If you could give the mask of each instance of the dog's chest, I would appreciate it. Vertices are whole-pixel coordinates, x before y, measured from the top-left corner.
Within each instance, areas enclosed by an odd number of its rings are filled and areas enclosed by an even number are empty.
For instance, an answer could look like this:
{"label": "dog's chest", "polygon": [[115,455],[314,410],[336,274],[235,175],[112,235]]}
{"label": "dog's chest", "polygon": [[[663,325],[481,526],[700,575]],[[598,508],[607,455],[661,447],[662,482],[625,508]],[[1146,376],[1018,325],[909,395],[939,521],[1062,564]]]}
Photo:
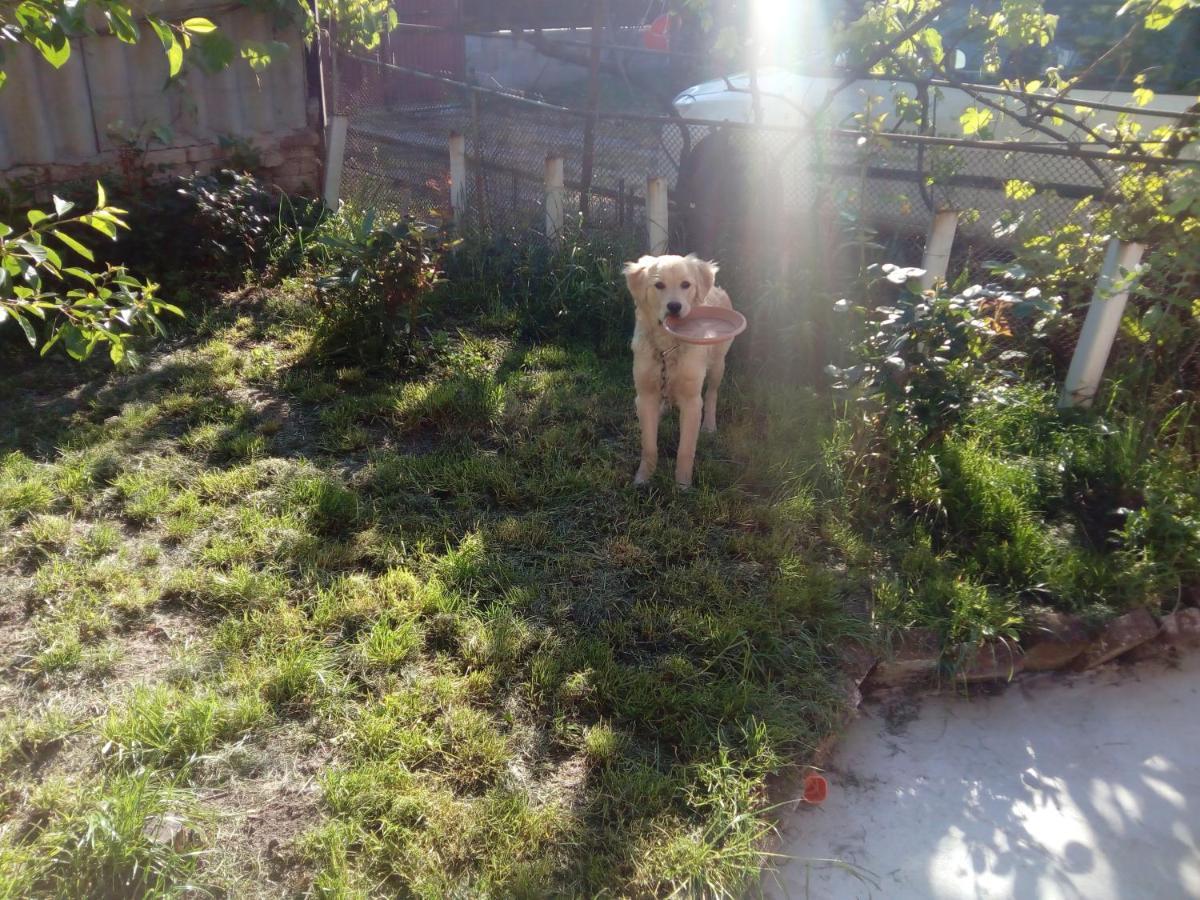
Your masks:
{"label": "dog's chest", "polygon": [[667,401],[671,399],[671,392],[670,387],[674,380],[674,376],[679,366],[679,360],[682,355],[680,345],[676,344],[669,348],[657,351],[660,365],[660,393],[663,400]]}

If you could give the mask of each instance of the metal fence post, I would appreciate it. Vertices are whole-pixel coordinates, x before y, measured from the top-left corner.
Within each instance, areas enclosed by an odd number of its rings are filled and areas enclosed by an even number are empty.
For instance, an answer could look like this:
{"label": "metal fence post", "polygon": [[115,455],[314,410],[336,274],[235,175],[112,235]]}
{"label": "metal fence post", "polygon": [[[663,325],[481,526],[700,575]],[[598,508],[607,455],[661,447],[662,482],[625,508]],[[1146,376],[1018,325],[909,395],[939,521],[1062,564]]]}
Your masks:
{"label": "metal fence post", "polygon": [[563,230],[565,219],[565,198],[564,161],[561,156],[547,156],[545,163],[545,201],[546,235],[549,240],[557,240]]}
{"label": "metal fence post", "polygon": [[926,273],[921,279],[921,288],[926,289],[932,288],[936,282],[945,280],[957,225],[958,215],[956,210],[941,210],[935,214],[926,241],[922,266]]}
{"label": "metal fence post", "polygon": [[462,226],[465,217],[467,192],[466,146],[465,135],[455,132],[450,135],[449,142],[450,164],[450,200],[452,216],[456,226]]}
{"label": "metal fence post", "polygon": [[668,196],[666,179],[659,177],[649,177],[647,181],[646,198],[646,217],[649,252],[652,256],[666,253],[668,245]]}
{"label": "metal fence post", "polygon": [[1145,249],[1143,244],[1123,241],[1113,238],[1108,245],[1103,264],[1066,378],[1059,402],[1059,407],[1090,406],[1098,390],[1106,363],[1123,315],[1128,297],[1128,289],[1113,292],[1121,277],[1121,270],[1131,270],[1138,265]]}
{"label": "metal fence post", "polygon": [[323,198],[326,205],[332,209],[337,209],[339,205],[348,126],[348,116],[336,115],[329,118],[327,128],[327,142],[324,173]]}

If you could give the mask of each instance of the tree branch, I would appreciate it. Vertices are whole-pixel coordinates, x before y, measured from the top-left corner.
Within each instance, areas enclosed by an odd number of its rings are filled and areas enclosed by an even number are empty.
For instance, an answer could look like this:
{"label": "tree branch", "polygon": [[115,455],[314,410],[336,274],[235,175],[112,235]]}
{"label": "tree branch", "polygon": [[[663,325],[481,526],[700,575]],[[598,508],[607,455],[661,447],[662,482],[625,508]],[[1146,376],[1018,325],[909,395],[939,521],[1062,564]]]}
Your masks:
{"label": "tree branch", "polygon": [[[980,95],[969,86],[953,77],[945,67],[939,67],[939,71],[950,84],[970,96],[975,103],[999,112],[1013,119],[1026,127],[1044,134],[1070,148],[1079,149],[1079,142],[1070,140],[1031,116],[1022,116],[1005,106]],[[1083,160],[1090,169],[1107,189],[1111,183],[1109,176],[1092,160]],[[1114,150],[1121,148],[1105,140],[1104,144]]]}
{"label": "tree branch", "polygon": [[901,44],[909,40],[926,27],[943,11],[944,4],[940,3],[917,19],[890,41],[882,44],[858,67],[844,78],[839,84],[831,88],[819,107],[810,115],[815,120],[831,106],[836,96],[858,80],[869,76],[873,68],[881,62]]}

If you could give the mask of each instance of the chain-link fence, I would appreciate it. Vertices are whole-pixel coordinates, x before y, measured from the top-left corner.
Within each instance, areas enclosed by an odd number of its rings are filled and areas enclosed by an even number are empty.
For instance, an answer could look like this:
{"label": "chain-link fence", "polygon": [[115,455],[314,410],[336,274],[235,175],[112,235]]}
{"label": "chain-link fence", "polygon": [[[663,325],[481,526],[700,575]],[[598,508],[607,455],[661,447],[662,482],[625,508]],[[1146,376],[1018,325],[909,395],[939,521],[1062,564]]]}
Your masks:
{"label": "chain-link fence", "polygon": [[588,229],[619,229],[644,235],[646,178],[662,177],[670,184],[671,243],[675,249],[715,253],[730,237],[754,234],[800,241],[810,238],[828,248],[868,245],[895,261],[917,265],[934,212],[946,208],[961,210],[954,260],[960,265],[1008,256],[1017,223],[1037,219],[1050,229],[1068,224],[1082,200],[1100,198],[1117,175],[1118,163],[1071,153],[1065,146],[1009,145],[997,150],[968,142],[908,135],[869,135],[846,131],[706,124],[653,113],[587,113],[526,95],[519,96],[367,60],[342,59],[334,111],[349,118],[342,187],[345,200],[404,213],[450,213],[450,134],[465,136],[467,164],[466,209],[457,212],[478,228],[543,231],[546,157],[563,158],[566,218]]}

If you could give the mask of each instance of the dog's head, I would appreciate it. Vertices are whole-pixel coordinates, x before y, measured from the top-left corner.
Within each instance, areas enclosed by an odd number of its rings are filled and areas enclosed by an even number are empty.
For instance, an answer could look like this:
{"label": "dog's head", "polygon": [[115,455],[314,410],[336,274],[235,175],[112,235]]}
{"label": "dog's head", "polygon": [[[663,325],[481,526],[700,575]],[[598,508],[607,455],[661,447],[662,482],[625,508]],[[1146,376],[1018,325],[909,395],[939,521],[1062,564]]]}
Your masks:
{"label": "dog's head", "polygon": [[625,263],[624,270],[628,287],[641,314],[656,323],[661,323],[667,315],[686,317],[694,306],[702,302],[714,286],[718,268],[716,264],[690,255],[684,257],[668,255],[664,256],[644,256],[635,262]]}

